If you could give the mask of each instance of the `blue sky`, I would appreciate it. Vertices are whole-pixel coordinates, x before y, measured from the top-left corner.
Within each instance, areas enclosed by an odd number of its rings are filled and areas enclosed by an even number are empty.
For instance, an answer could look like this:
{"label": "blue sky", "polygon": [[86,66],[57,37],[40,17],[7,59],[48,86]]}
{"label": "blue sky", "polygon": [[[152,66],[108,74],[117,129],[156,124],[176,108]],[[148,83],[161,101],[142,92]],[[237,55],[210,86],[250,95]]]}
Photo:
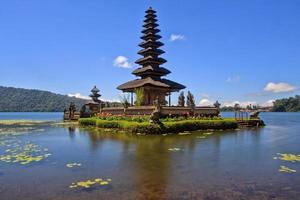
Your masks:
{"label": "blue sky", "polygon": [[[72,94],[79,93],[83,96],[87,96],[91,88],[95,85],[100,89],[104,99],[119,99],[120,92],[115,88],[119,85],[135,78],[130,72],[137,66],[133,62],[140,57],[137,53],[145,10],[151,5],[157,12],[163,41],[166,45],[161,48],[167,52],[162,56],[169,61],[163,65],[173,72],[166,77],[183,84],[195,95],[197,105],[200,101],[203,105],[218,100],[228,105],[238,100],[241,104],[254,103],[264,104],[270,100],[299,94],[300,78],[300,1],[296,0],[277,1],[271,0],[251,0],[246,1],[228,0],[128,0],[91,0],[87,1],[71,0],[28,0],[24,1],[0,0],[0,85],[47,90],[63,94]],[[176,92],[172,97],[174,104],[177,99]]]}

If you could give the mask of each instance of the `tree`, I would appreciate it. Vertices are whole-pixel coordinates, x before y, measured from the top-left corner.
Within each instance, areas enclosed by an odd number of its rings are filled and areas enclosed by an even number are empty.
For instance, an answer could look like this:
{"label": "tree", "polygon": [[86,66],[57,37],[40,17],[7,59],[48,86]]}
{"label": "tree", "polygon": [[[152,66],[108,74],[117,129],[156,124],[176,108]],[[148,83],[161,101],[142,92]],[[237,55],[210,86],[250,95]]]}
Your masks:
{"label": "tree", "polygon": [[178,98],[178,106],[180,107],[184,107],[185,103],[185,98],[183,90],[179,95]]}
{"label": "tree", "polygon": [[124,95],[120,95],[120,100],[124,108],[128,108],[130,104],[129,101],[129,95],[123,94]]}
{"label": "tree", "polygon": [[187,99],[187,103],[186,101],[187,107],[194,108],[195,106],[195,102],[193,94],[189,91],[188,90]]}
{"label": "tree", "polygon": [[143,102],[144,94],[144,89],[142,88],[136,88],[135,91],[136,100],[135,103],[136,106],[141,106]]}
{"label": "tree", "polygon": [[237,111],[239,111],[241,108],[239,104],[237,102],[234,106],[234,110]]}
{"label": "tree", "polygon": [[272,111],[277,112],[299,112],[300,110],[300,96],[298,95],[294,96],[296,97],[291,97],[287,98],[279,99],[274,102],[273,105]]}

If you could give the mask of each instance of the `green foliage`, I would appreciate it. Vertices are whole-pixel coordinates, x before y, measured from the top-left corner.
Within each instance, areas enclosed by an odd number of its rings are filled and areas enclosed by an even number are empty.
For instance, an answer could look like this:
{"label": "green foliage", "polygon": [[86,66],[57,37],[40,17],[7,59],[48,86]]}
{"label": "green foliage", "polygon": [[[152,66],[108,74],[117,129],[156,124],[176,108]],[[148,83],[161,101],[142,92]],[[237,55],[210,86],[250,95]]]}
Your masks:
{"label": "green foliage", "polygon": [[300,110],[300,96],[298,95],[294,96],[296,97],[291,97],[287,98],[279,99],[274,102],[274,107],[273,105],[272,111],[277,112],[299,112]]}
{"label": "green foliage", "polygon": [[[73,97],[70,97],[66,95],[56,94],[51,92],[38,90],[17,88],[9,87],[4,87],[0,86],[0,112],[61,112],[70,105],[71,102],[74,102],[78,112],[82,106],[86,101],[86,100]],[[120,103],[116,103],[112,102],[113,103],[108,103],[112,106],[120,106]]]}
{"label": "green foliage", "polygon": [[97,118],[80,118],[79,121],[80,124],[88,126],[90,125],[95,126],[97,121]]}
{"label": "green foliage", "polygon": [[141,106],[143,101],[144,95],[144,89],[142,88],[136,88],[135,91],[136,100],[135,103],[136,106]]}
{"label": "green foliage", "polygon": [[85,100],[67,96],[68,95],[62,95],[49,92],[45,91],[26,89],[8,87],[4,87],[0,86],[0,112],[61,112],[67,107],[68,107],[71,102],[74,102],[78,111],[85,102]]}
{"label": "green foliage", "polygon": [[138,122],[136,121],[129,121],[125,119],[118,119],[111,120],[96,118],[88,118],[84,119],[80,119],[79,121],[81,125],[95,125],[100,128],[117,128],[125,130],[132,133],[154,134],[171,133],[176,133],[186,131],[204,130],[211,129],[236,129],[238,126],[237,122],[233,119],[219,119],[207,120],[193,119],[174,121],[164,121],[162,125],[152,124],[147,121]]}
{"label": "green foliage", "polygon": [[120,95],[120,100],[124,108],[128,108],[130,104],[129,101],[129,95],[125,94],[121,94],[123,95]]}
{"label": "green foliage", "polygon": [[233,120],[183,120],[185,121],[169,122],[164,122],[164,126],[166,130],[165,129],[166,132],[175,133],[186,131],[204,130],[211,129],[217,130],[222,129],[236,129],[238,126],[237,122]]}

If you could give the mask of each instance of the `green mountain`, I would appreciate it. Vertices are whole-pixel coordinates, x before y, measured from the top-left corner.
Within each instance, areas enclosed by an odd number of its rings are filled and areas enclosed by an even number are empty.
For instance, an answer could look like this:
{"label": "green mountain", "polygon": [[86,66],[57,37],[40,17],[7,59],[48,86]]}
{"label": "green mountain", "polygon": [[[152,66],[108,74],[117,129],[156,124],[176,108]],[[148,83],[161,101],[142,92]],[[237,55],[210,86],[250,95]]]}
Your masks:
{"label": "green mountain", "polygon": [[56,94],[51,92],[32,89],[26,89],[0,86],[0,112],[61,112],[67,107],[68,107],[71,102],[75,103],[77,110],[79,110],[86,100],[73,97],[70,97],[66,95]]}
{"label": "green mountain", "polygon": [[273,105],[272,111],[277,112],[300,112],[300,96],[298,95],[294,96],[296,97],[291,97],[287,98],[279,99],[274,102],[274,107]]}

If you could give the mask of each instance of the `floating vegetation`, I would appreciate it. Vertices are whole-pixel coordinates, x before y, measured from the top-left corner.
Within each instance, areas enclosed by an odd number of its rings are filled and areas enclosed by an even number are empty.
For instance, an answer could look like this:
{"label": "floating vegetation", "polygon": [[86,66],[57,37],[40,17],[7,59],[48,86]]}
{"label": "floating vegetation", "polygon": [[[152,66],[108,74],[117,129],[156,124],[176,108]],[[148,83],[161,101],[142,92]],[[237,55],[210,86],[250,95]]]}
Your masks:
{"label": "floating vegetation", "polygon": [[207,137],[205,136],[198,136],[195,138],[201,139],[205,139]]}
{"label": "floating vegetation", "polygon": [[83,164],[79,163],[70,163],[66,164],[66,167],[71,168],[75,167],[79,167]]}
{"label": "floating vegetation", "polygon": [[184,151],[179,148],[169,148],[168,151],[174,151],[172,152],[180,151]]}
{"label": "floating vegetation", "polygon": [[291,162],[299,162],[300,160],[300,154],[296,155],[298,154],[284,154],[278,153],[276,154],[280,157],[273,157],[273,159],[278,159]]}
{"label": "floating vegetation", "polygon": [[72,183],[69,187],[70,188],[89,188],[93,186],[101,185],[102,186],[107,185],[113,180],[109,178],[110,179],[95,178],[97,179],[92,180],[80,181],[76,183]]}
{"label": "floating vegetation", "polygon": [[5,153],[4,154],[0,154],[0,161],[8,163],[18,163],[24,165],[28,164],[32,162],[38,162],[50,156],[51,155],[46,148],[44,149],[39,146],[39,145],[31,143],[32,142],[25,142],[25,143],[18,140],[6,140],[1,142],[1,146],[4,146],[8,149],[5,149]]}
{"label": "floating vegetation", "polygon": [[284,166],[280,166],[280,169],[278,170],[279,172],[290,173],[295,173],[296,171],[296,170],[288,168],[289,167]]}
{"label": "floating vegetation", "polygon": [[214,133],[211,132],[207,132],[202,134],[206,135],[210,135]]}
{"label": "floating vegetation", "polygon": [[8,127],[4,128],[0,128],[0,136],[16,136],[26,134],[32,132],[40,132],[44,131],[44,129],[37,127]]}
{"label": "floating vegetation", "polygon": [[190,135],[192,133],[190,132],[182,132],[178,133],[178,135]]}

